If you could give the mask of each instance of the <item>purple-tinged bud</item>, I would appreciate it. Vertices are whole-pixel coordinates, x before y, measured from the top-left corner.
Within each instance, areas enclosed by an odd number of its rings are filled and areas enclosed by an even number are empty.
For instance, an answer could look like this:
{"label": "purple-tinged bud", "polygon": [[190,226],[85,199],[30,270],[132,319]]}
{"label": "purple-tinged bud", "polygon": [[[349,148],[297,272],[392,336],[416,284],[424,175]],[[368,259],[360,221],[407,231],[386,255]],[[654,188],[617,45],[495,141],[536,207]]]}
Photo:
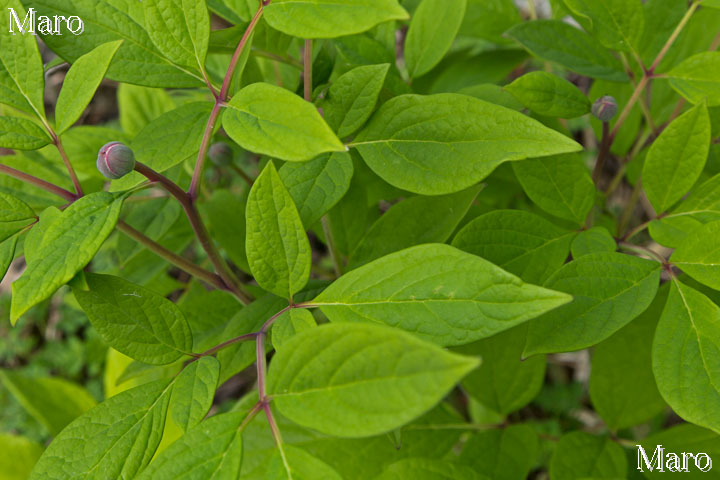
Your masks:
{"label": "purple-tinged bud", "polygon": [[208,152],[208,156],[213,163],[218,166],[224,166],[228,165],[232,162],[233,156],[233,151],[229,145],[223,142],[218,142],[210,145]]}
{"label": "purple-tinged bud", "polygon": [[603,122],[608,122],[616,115],[618,108],[616,100],[611,96],[606,95],[597,99],[592,106],[592,114],[597,118]]}
{"label": "purple-tinged bud", "polygon": [[107,179],[118,179],[133,171],[135,164],[135,158],[131,149],[122,143],[116,141],[105,144],[99,151],[97,161],[97,168]]}

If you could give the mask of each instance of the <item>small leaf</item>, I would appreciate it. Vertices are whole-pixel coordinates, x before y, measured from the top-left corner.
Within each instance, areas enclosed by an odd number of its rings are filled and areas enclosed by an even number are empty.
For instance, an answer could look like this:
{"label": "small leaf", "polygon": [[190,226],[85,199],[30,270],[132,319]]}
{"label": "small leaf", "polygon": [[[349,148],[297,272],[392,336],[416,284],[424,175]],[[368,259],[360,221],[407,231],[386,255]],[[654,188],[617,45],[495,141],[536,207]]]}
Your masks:
{"label": "small leaf", "polygon": [[590,101],[576,86],[564,79],[552,74],[540,70],[523,75],[504,88],[520,101],[524,106],[541,115],[565,118],[574,118],[589,113],[591,106]]}
{"label": "small leaf", "polygon": [[465,375],[479,364],[478,360],[453,354],[404,332],[382,326],[363,324],[328,324],[300,333],[287,342],[286,348],[277,352],[270,365],[268,377],[268,390],[278,410],[294,422],[334,436],[347,437],[362,437],[386,432],[401,426],[430,409]]}
{"label": "small leaf", "polygon": [[123,41],[119,40],[103,44],[77,59],[70,68],[63,82],[63,87],[58,97],[55,111],[56,119],[56,128],[57,134],[61,134],[76,122],[90,102],[106,73],[115,54]]}
{"label": "small leaf", "polygon": [[627,460],[622,448],[607,437],[596,436],[580,431],[574,431],[562,436],[556,446],[550,462],[549,470],[553,480],[573,480],[583,478],[627,478]]}
{"label": "small leaf", "polygon": [[36,150],[50,143],[51,140],[45,131],[32,121],[23,118],[0,116],[0,148],[16,149],[21,150]]}
{"label": "small leaf", "polygon": [[670,258],[671,263],[676,265],[694,279],[716,290],[720,289],[720,221],[713,221],[697,228],[689,234],[677,248]]}
{"label": "small leaf", "polygon": [[402,95],[387,102],[375,113],[368,124],[356,137],[353,143],[372,170],[391,185],[420,194],[433,195],[457,192],[475,184],[484,178],[503,162],[580,150],[580,146],[567,137],[543,126],[533,119],[514,111],[464,95],[454,94],[438,94],[429,96]]}
{"label": "small leaf", "polygon": [[3,433],[0,436],[0,471],[3,471],[3,480],[26,480],[29,476],[33,466],[41,455],[43,450],[43,446],[25,437]]}
{"label": "small leaf", "polygon": [[392,20],[404,20],[408,18],[407,12],[398,4],[397,0],[344,0],[340,3],[332,0],[315,0],[311,2],[303,0],[275,0],[265,8],[265,19],[271,27],[289,35],[302,38],[329,38],[345,36],[365,31],[380,23]]}
{"label": "small leaf", "polygon": [[627,82],[627,77],[619,60],[586,33],[560,20],[536,20],[521,23],[511,28],[506,34],[517,41],[530,52],[544,59],[556,62],[572,71],[595,78],[619,82]]}
{"label": "small leaf", "polygon": [[210,33],[210,20],[205,0],[143,0],[146,30],[158,50],[175,64],[192,68],[204,72]]}
{"label": "small leaf", "polygon": [[564,0],[565,4],[580,18],[581,24],[589,24],[589,29],[604,46],[610,49],[628,52],[637,52],[644,31],[645,21],[642,0],[610,0],[600,3],[589,0]]}
{"label": "small leaf", "polygon": [[291,299],[293,295],[304,287],[309,278],[312,254],[307,236],[299,215],[291,197],[282,182],[272,162],[268,162],[266,167],[254,183],[249,195],[246,212],[247,227],[246,248],[250,268],[258,284],[266,290],[279,296]]}
{"label": "small leaf", "polygon": [[199,424],[207,414],[212,404],[218,384],[220,365],[215,357],[205,356],[185,367],[175,381],[169,407],[169,411],[172,419],[185,432]]}
{"label": "small leaf", "polygon": [[86,278],[90,291],[74,289],[73,292],[78,302],[89,318],[94,327],[107,343],[117,350],[141,362],[156,365],[172,363],[191,351],[193,345],[191,332],[184,317],[178,307],[169,300],[145,288],[127,281],[121,278],[108,275],[87,274]]}
{"label": "small leaf", "polygon": [[61,432],[70,422],[96,405],[95,399],[81,386],[59,378],[47,377],[32,377],[19,372],[7,370],[0,370],[0,382],[16,399],[24,409],[46,428],[49,433],[54,436]]}
{"label": "small leaf", "polygon": [[256,83],[243,88],[231,100],[223,117],[223,125],[230,137],[247,150],[289,161],[307,161],[325,152],[346,151],[345,147],[327,125],[313,105],[285,89],[265,83]]}
{"label": "small leaf", "polygon": [[701,103],[704,99],[709,107],[720,106],[720,51],[698,53],[686,59],[665,74],[670,80],[670,85],[679,93],[691,103]]}
{"label": "small leaf", "polygon": [[0,192],[0,242],[2,242],[22,229],[34,221],[36,216],[33,210],[23,201],[9,194]]}
{"label": "small leaf", "polygon": [[27,259],[27,268],[20,278],[13,283],[10,319],[13,324],[31,307],[48,298],[60,287],[72,279],[76,273],[90,261],[113,229],[117,221],[124,198],[104,192],[97,192],[85,196],[76,201],[61,213],[52,216],[42,231],[42,236],[37,237],[32,249],[34,253]]}
{"label": "small leaf", "polygon": [[595,187],[588,171],[579,155],[560,155],[514,163],[513,170],[524,191],[533,202],[548,213],[579,224],[583,224],[588,213],[592,207],[594,201]]}
{"label": "small leaf", "polygon": [[284,480],[288,479],[297,480],[311,480],[315,479],[332,480],[342,480],[342,477],[333,469],[325,463],[308,453],[302,449],[292,445],[283,445],[283,455],[277,449],[272,457],[264,478],[267,480]]}
{"label": "small leaf", "polygon": [[720,316],[720,308],[702,293],[675,280],[670,288],[669,296],[656,330],[653,346],[652,366],[659,391],[670,406],[681,418],[720,433],[720,366],[720,356],[716,342],[719,334]]}
{"label": "small leaf", "polygon": [[403,480],[407,479],[420,480],[483,480],[487,477],[482,476],[469,467],[447,460],[420,458],[406,458],[393,463],[387,466],[383,471],[375,480]]}
{"label": "small leaf", "polygon": [[529,425],[517,424],[501,429],[497,429],[480,432],[472,436],[465,446],[460,456],[460,463],[471,466],[477,472],[495,480],[513,480],[526,478],[532,468],[539,449],[537,433]]}
{"label": "small leaf", "polygon": [[307,309],[291,309],[276,319],[273,325],[271,338],[273,346],[276,350],[280,348],[291,338],[295,335],[303,331],[316,327],[317,324],[312,314]]}
{"label": "small leaf", "polygon": [[305,228],[309,228],[342,199],[349,188],[354,171],[352,160],[349,154],[345,152],[337,152],[330,154],[323,154],[310,161],[300,163],[290,162],[286,163],[279,169],[278,173],[294,202],[297,208]]}
{"label": "small leaf", "polygon": [[607,252],[614,252],[617,248],[616,242],[605,227],[596,226],[581,232],[574,239],[571,246],[572,257],[576,259],[582,256],[594,253]]}
{"label": "small leaf", "polygon": [[443,244],[429,244],[413,247],[388,255],[347,273],[327,287],[311,304],[319,306],[331,321],[375,322],[382,323],[412,332],[420,337],[441,345],[460,345],[490,336],[524,322],[569,301],[568,295],[528,284],[481,258]]}
{"label": "small leaf", "polygon": [[679,200],[692,187],[699,177],[707,160],[711,136],[711,127],[707,107],[703,104],[699,104],[673,121],[651,145],[644,163],[642,173],[642,184],[648,199],[658,214],[664,212]]}
{"label": "small leaf", "polygon": [[374,110],[390,66],[390,64],[360,66],[345,73],[336,79],[330,87],[327,100],[322,106],[327,123],[336,131],[339,137],[344,138],[354,133],[363,126]]}
{"label": "small leaf", "polygon": [[452,45],[461,25],[466,9],[466,0],[423,0],[413,14],[404,44],[405,59],[410,77],[418,77],[428,72],[440,62]]}
{"label": "small leaf", "polygon": [[18,236],[14,236],[10,238],[5,240],[0,243],[0,281],[2,281],[6,274],[14,258],[18,240]]}
{"label": "small leaf", "polygon": [[32,472],[29,480],[59,480],[103,478],[132,478],[149,463],[161,439],[172,385],[166,380],[158,380],[117,394],[76,419],[57,436],[40,458]]}
{"label": "small leaf", "polygon": [[573,295],[573,301],[530,322],[524,353],[525,357],[538,353],[563,352],[582,349],[600,342],[635,318],[649,306],[658,288],[661,267],[659,263],[619,253],[596,253],[583,256],[565,265],[544,283],[546,287]]}

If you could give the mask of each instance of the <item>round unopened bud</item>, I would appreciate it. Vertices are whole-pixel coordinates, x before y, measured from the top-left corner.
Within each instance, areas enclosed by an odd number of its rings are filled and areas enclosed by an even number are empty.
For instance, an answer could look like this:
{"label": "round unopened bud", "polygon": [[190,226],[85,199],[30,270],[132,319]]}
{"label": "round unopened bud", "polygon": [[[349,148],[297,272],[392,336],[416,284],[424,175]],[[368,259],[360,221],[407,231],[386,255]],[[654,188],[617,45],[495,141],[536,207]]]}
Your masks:
{"label": "round unopened bud", "polygon": [[130,148],[119,142],[116,141],[105,144],[99,151],[97,161],[97,168],[106,178],[113,179],[118,179],[133,171],[135,164],[135,159],[134,154]]}
{"label": "round unopened bud", "polygon": [[617,102],[614,97],[606,95],[597,99],[592,106],[591,112],[595,117],[604,122],[608,122],[616,115],[618,108]]}
{"label": "round unopened bud", "polygon": [[228,165],[232,162],[233,156],[233,151],[229,145],[223,142],[218,142],[211,145],[208,151],[208,156],[212,162],[216,165],[220,166],[224,166]]}

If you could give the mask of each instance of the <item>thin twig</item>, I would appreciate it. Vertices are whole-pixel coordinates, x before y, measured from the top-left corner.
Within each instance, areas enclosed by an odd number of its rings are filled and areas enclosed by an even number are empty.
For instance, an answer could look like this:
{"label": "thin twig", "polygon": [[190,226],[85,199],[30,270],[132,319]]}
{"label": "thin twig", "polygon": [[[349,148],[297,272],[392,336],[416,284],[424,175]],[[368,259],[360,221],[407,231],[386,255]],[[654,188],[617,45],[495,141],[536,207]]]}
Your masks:
{"label": "thin twig", "polygon": [[77,199],[77,195],[56,185],[21,171],[5,165],[0,164],[0,172],[36,186],[71,202]]}

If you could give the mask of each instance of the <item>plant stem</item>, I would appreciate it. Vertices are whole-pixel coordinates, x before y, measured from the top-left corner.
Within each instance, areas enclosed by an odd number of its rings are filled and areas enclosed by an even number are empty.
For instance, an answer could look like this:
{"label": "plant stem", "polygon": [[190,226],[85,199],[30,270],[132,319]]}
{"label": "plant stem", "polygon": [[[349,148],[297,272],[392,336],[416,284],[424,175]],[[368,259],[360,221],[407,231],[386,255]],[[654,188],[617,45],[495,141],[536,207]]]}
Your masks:
{"label": "plant stem", "polygon": [[602,122],[602,133],[601,142],[598,151],[598,155],[592,175],[592,179],[596,186],[597,185],[602,172],[607,154],[609,153],[611,141],[609,131],[610,131],[608,122]]}
{"label": "plant stem", "polygon": [[642,191],[641,184],[641,179],[638,179],[632,191],[631,196],[622,213],[618,226],[618,235],[622,235],[626,228],[629,221],[632,216],[633,211],[640,197]]}
{"label": "plant stem", "polygon": [[136,162],[135,169],[151,181],[160,183],[163,187],[179,201],[185,212],[198,240],[208,256],[216,271],[223,281],[227,289],[237,296],[246,305],[252,301],[253,297],[248,291],[244,289],[234,276],[231,271],[214,245],[189,194],[184,191],[176,184],[163,175],[162,175],[140,162]]}
{"label": "plant stem", "polygon": [[290,468],[287,461],[283,446],[283,442],[282,438],[281,433],[275,420],[270,407],[269,403],[263,403],[263,408],[265,413],[276,444],[281,456],[285,469],[288,474],[288,478],[292,478]]}
{"label": "plant stem", "polygon": [[279,55],[273,53],[258,49],[252,48],[252,53],[256,56],[266,58],[280,62],[291,66],[300,70],[303,70],[303,63],[289,56],[285,56]]}
{"label": "plant stem", "polygon": [[312,39],[306,39],[304,44],[303,55],[303,67],[304,99],[309,102],[312,102]]}
{"label": "plant stem", "polygon": [[50,132],[53,138],[53,142],[60,154],[67,169],[73,183],[77,196],[78,197],[83,197],[83,192],[77,176],[64,149],[61,139],[53,132]]}
{"label": "plant stem", "polygon": [[664,265],[667,264],[667,260],[663,257],[649,248],[628,243],[622,241],[618,243],[619,247],[638,254],[650,257]]}
{"label": "plant stem", "polygon": [[677,38],[700,3],[696,0],[692,2],[692,4],[676,27],[675,29],[662,48],[651,65],[648,70],[649,74],[653,74],[661,61],[664,57],[669,49]]}
{"label": "plant stem", "polygon": [[628,116],[634,105],[642,93],[649,80],[648,74],[644,74],[637,86],[633,92],[631,97],[619,116],[617,121],[616,121],[610,134],[611,138],[611,144],[617,134],[617,132]]}
{"label": "plant stem", "polygon": [[214,287],[223,290],[229,290],[222,280],[218,275],[208,271],[196,265],[179,255],[169,250],[151,239],[122,220],[119,220],[116,226],[118,229],[137,242],[156,254],[187,273],[196,277]]}
{"label": "plant stem", "polygon": [[78,196],[71,192],[56,185],[8,166],[0,164],[0,172],[36,186],[43,189],[71,202],[76,200]]}
{"label": "plant stem", "polygon": [[256,356],[257,376],[257,380],[259,400],[262,402],[267,402],[266,381],[266,368],[267,370],[265,345],[266,333],[261,331],[256,335]]}
{"label": "plant stem", "polygon": [[254,182],[252,178],[239,167],[234,164],[230,164],[231,168],[251,187],[252,187]]}

